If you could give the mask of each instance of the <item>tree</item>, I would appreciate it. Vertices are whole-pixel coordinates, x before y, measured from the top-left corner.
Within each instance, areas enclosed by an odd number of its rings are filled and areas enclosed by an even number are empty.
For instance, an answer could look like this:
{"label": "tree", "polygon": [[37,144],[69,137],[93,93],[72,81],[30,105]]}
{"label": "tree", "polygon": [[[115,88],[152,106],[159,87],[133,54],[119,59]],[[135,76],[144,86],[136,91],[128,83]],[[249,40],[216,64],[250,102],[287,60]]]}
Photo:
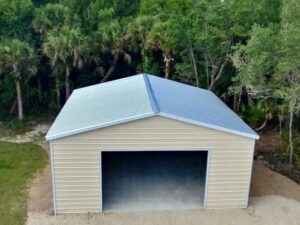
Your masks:
{"label": "tree", "polygon": [[[186,16],[193,6],[194,5],[193,1],[171,0],[163,1],[151,0],[146,1],[141,1],[140,8],[139,17],[144,19],[144,20],[144,24],[148,24],[148,30],[143,34],[147,34],[144,37],[145,42],[142,56],[146,62],[155,62],[155,60],[151,60],[151,53],[161,51],[161,56],[164,66],[164,74],[165,78],[169,79],[172,71],[175,59],[175,55],[180,46],[182,46],[182,39],[186,31],[181,22]],[[145,23],[147,21],[152,23]],[[152,58],[156,58],[153,55]]]}
{"label": "tree", "polygon": [[91,5],[92,23],[97,27],[95,32],[93,32],[93,50],[92,54],[93,60],[97,65],[97,70],[100,71],[101,77],[101,83],[107,81],[113,73],[117,66],[119,59],[122,58],[127,64],[131,64],[131,58],[130,54],[126,50],[126,45],[124,41],[126,30],[128,23],[128,19],[116,19],[116,15],[113,8],[109,8],[99,9],[103,4],[97,5],[96,3],[100,3],[96,1],[95,5]]}
{"label": "tree", "polygon": [[[51,31],[50,36],[56,32],[58,32],[63,27],[78,27],[80,25],[78,16],[67,7],[65,5],[56,3],[48,3],[47,5],[36,9],[34,15],[33,26],[36,32],[43,34],[43,38],[45,39],[45,34]],[[55,79],[55,83],[56,103],[59,109],[60,103],[60,71],[65,70],[59,61],[58,63],[54,62],[55,60],[51,62],[52,70],[52,75]]]}
{"label": "tree", "polygon": [[51,65],[53,68],[59,64],[63,65],[65,72],[65,85],[66,99],[68,99],[70,94],[70,73],[72,68],[75,67],[81,68],[83,65],[83,59],[84,61],[83,55],[87,52],[88,48],[88,41],[86,37],[82,35],[79,29],[71,28],[67,26],[63,26],[57,30],[52,30],[46,33],[45,40],[43,47],[43,51],[46,56],[50,59]]}
{"label": "tree", "polygon": [[1,36],[12,37],[17,35],[19,37],[23,38],[31,35],[30,33],[32,28],[31,23],[33,11],[33,5],[31,0],[0,0],[0,34]]}
{"label": "tree", "polygon": [[275,26],[264,28],[255,24],[252,29],[251,33],[251,37],[247,44],[248,45],[237,45],[235,48],[235,52],[232,54],[231,59],[238,72],[236,76],[233,79],[235,92],[238,93],[242,90],[245,90],[250,97],[255,98],[264,98],[272,96],[272,92],[270,89],[272,85],[271,82],[270,75],[272,75],[276,72],[276,68],[278,61],[278,52],[280,49],[280,40],[278,34],[278,27]]}
{"label": "tree", "polygon": [[6,39],[0,42],[0,65],[1,73],[4,73],[11,77],[14,81],[16,90],[18,107],[18,116],[19,120],[23,120],[23,107],[21,86],[21,82],[28,80],[32,76],[36,74],[37,68],[36,69],[37,61],[37,57],[34,51],[27,42],[24,42],[17,39]]}
{"label": "tree", "polygon": [[[140,57],[140,61],[142,61],[141,65],[142,64],[140,69],[143,71],[152,72],[148,67],[148,61],[149,57],[147,57],[146,50],[146,40],[149,33],[152,27],[155,22],[156,18],[151,16],[145,15],[140,15],[135,18],[132,22],[128,24],[124,38],[125,41],[128,45],[129,50],[133,53],[137,53]],[[154,63],[150,61],[151,66],[152,68],[155,63]]]}
{"label": "tree", "polygon": [[251,33],[251,38],[246,45],[240,45],[236,50],[232,58],[234,64],[238,71],[238,75],[233,80],[239,84],[239,90],[244,87],[249,97],[254,98],[260,102],[270,98],[274,99],[277,106],[282,106],[276,108],[287,109],[285,113],[289,118],[289,163],[293,163],[294,150],[293,143],[293,127],[294,115],[299,112],[300,104],[300,49],[298,44],[300,41],[300,2],[293,0],[285,0],[283,4],[281,20],[281,24],[276,26],[270,24],[268,27],[254,26]]}
{"label": "tree", "polygon": [[[193,75],[196,85],[219,92],[222,85],[220,80],[230,82],[232,74],[230,72],[232,65],[230,57],[234,46],[240,42],[244,42],[248,39],[251,28],[255,23],[263,25],[267,25],[272,21],[273,23],[279,21],[280,0],[276,0],[272,6],[272,10],[265,10],[268,1],[255,0],[253,1],[233,0],[227,1],[213,1],[201,0],[190,4],[186,13],[179,14],[184,16],[176,18],[175,22],[181,26],[175,29],[181,31],[181,42],[177,40],[177,52],[180,52],[181,57],[181,61],[177,62],[176,66],[177,70],[177,76],[181,79],[190,79]],[[224,86],[226,91],[227,85]]]}
{"label": "tree", "polygon": [[33,26],[36,31],[40,33],[44,33],[50,30],[56,30],[65,25],[70,25],[71,23],[71,13],[69,9],[67,7],[60,4],[54,4],[50,3],[45,6],[40,8],[36,9],[34,14]]}
{"label": "tree", "polygon": [[[51,107],[54,93],[59,106],[62,85],[66,90],[66,99],[73,86],[79,87],[99,82],[103,82],[141,72],[148,72],[211,90],[222,96],[227,96],[229,85],[234,93],[234,108],[238,109],[240,105],[248,105],[259,108],[256,103],[263,101],[262,106],[270,104],[270,98],[285,110],[289,107],[281,102],[290,102],[283,93],[287,93],[295,85],[286,81],[292,77],[297,80],[297,63],[292,56],[297,54],[291,48],[297,46],[299,11],[296,0],[273,0],[271,5],[268,0],[222,0],[135,0],[131,1],[113,0],[46,0],[0,0],[0,34],[2,39],[15,38],[22,40],[29,40],[36,52],[41,52],[43,61],[38,65],[38,76],[30,80],[30,85],[26,89],[22,88],[23,99],[36,94],[38,89],[44,99],[41,103]],[[0,80],[0,103],[3,108],[9,108],[11,95],[6,95],[13,82],[2,76]],[[298,105],[295,105],[294,122]],[[3,88],[5,81],[11,85]],[[283,111],[286,119],[289,111]],[[227,103],[231,104],[231,99],[227,98]]]}
{"label": "tree", "polygon": [[216,84],[222,77],[227,66],[228,66],[230,53],[235,43],[233,41],[233,35],[230,29],[232,25],[230,22],[231,20],[231,16],[229,12],[230,8],[227,2],[213,1],[214,2],[200,1],[191,11],[189,17],[191,22],[190,35],[194,44],[191,45],[190,49],[192,48],[198,55],[198,62],[192,62],[196,65],[198,63],[202,73],[206,79],[206,89],[212,90],[216,88]]}
{"label": "tree", "polygon": [[172,34],[173,34],[170,21],[165,22],[159,21],[157,21],[153,26],[150,31],[146,39],[146,49],[160,49],[162,52],[163,59],[165,66],[164,70],[165,78],[168,79],[170,78],[171,63],[174,59],[173,58],[173,51],[175,42]]}
{"label": "tree", "polygon": [[283,3],[282,14],[281,29],[279,34],[281,42],[281,48],[279,52],[277,70],[274,79],[277,85],[277,89],[275,95],[284,100],[284,103],[288,105],[289,115],[290,120],[289,123],[289,139],[290,151],[289,160],[290,164],[293,164],[294,151],[293,136],[293,130],[294,114],[299,114],[300,104],[300,49],[299,45],[300,41],[300,2],[296,0],[284,0]]}

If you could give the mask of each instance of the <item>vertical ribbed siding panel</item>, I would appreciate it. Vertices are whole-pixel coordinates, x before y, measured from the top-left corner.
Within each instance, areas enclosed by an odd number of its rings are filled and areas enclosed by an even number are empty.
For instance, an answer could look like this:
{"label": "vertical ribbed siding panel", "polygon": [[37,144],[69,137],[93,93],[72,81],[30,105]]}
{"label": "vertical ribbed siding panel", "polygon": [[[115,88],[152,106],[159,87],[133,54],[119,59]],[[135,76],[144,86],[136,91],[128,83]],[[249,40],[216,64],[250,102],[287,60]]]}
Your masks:
{"label": "vertical ribbed siding panel", "polygon": [[255,140],[235,135],[158,116],[148,118],[139,120],[79,134],[56,140],[53,141],[53,151],[55,179],[56,193],[57,213],[80,212],[102,212],[102,197],[101,170],[101,161],[100,150],[137,150],[135,151],[148,150],[210,150],[210,162],[208,174],[206,204],[206,208],[238,208],[247,206],[252,164],[254,144]]}
{"label": "vertical ribbed siding panel", "polygon": [[249,184],[247,194],[247,202],[246,209],[249,205],[250,189],[252,176],[253,168],[253,164],[255,149],[255,140],[253,143],[252,156],[251,163],[251,167],[249,176],[248,181]]}
{"label": "vertical ribbed siding panel", "polygon": [[54,216],[55,215],[57,214],[56,203],[56,197],[55,178],[54,162],[53,151],[53,144],[51,140],[50,143],[50,155],[51,167],[51,171],[52,187],[52,196]]}
{"label": "vertical ribbed siding panel", "polygon": [[54,148],[54,153],[53,155],[54,161],[56,196],[56,205],[58,214],[65,213],[99,212],[101,212],[101,206],[100,204],[101,200],[100,195],[101,191],[100,172],[99,150],[95,149],[86,153],[84,152],[84,148],[76,149],[75,147],[67,148],[57,148],[56,141],[53,142]]}

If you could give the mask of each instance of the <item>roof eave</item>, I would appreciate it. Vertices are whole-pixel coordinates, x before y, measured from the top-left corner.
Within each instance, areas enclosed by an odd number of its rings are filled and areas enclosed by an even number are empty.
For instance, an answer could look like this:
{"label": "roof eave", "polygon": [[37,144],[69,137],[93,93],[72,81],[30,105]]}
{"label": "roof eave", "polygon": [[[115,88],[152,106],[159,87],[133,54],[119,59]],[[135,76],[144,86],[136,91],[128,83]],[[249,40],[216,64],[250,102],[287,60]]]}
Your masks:
{"label": "roof eave", "polygon": [[107,127],[124,123],[153,116],[157,116],[156,115],[168,118],[173,119],[184,122],[213,129],[237,135],[257,140],[259,139],[259,135],[242,132],[210,124],[189,119],[188,119],[174,115],[167,113],[161,112],[157,113],[151,112],[150,113],[144,114],[138,116],[130,117],[119,120],[117,120],[110,122],[104,124],[87,127],[75,130],[68,132],[62,133],[55,135],[46,135],[46,140],[49,141],[73,135],[98,129]]}
{"label": "roof eave", "polygon": [[56,139],[63,138],[68,136],[75,135],[80,133],[92,131],[98,129],[107,127],[124,123],[132,121],[149,117],[157,115],[157,114],[153,112],[148,112],[150,113],[141,114],[141,115],[124,118],[119,120],[115,120],[110,122],[104,123],[100,125],[96,125],[83,128],[66,132],[53,135],[46,134],[45,138],[47,142],[48,141],[54,140]]}
{"label": "roof eave", "polygon": [[209,128],[225,132],[238,135],[241,136],[257,140],[260,138],[258,134],[255,134],[247,133],[231,129],[226,128],[219,126],[210,124],[203,122],[197,121],[190,119],[185,118],[171,114],[162,112],[159,112],[158,115],[168,118],[173,119],[180,121],[185,122],[192,124]]}

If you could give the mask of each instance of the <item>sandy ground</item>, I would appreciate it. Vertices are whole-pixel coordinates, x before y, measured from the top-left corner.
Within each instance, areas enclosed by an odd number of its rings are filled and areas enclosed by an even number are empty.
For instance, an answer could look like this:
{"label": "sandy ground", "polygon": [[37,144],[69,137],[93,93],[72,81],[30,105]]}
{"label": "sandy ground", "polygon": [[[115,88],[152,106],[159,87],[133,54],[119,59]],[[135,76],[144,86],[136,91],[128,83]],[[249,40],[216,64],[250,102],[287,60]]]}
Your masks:
{"label": "sandy ground", "polygon": [[50,173],[50,168],[48,167],[34,179],[33,183],[30,190],[30,196],[28,202],[28,214],[27,225],[84,225],[88,224],[93,225],[154,225],[158,224],[167,225],[181,225],[185,224],[194,225],[210,224],[227,225],[300,225],[300,185],[285,177],[266,168],[262,161],[255,161],[253,169],[253,175],[249,208],[245,209],[204,210],[155,211],[122,213],[92,214],[68,214],[53,216],[51,198],[52,200]]}
{"label": "sandy ground", "polygon": [[300,221],[300,205],[298,201],[276,196],[251,198],[251,205],[248,209],[216,210],[203,210],[171,211],[144,212],[132,213],[104,214],[81,214],[77,215],[73,214],[68,215],[50,216],[44,213],[29,213],[28,222],[27,224],[38,225],[82,225],[89,224],[94,225],[98,224],[105,225],[113,225],[118,224],[127,225],[154,225],[158,224],[171,225],[182,225],[186,224],[193,225],[211,224],[226,225],[279,225],[299,225]]}
{"label": "sandy ground", "polygon": [[[276,195],[294,199],[300,202],[300,187],[297,183],[290,179],[284,176],[269,169],[265,167],[265,162],[259,161],[255,161],[253,168],[252,174],[252,178],[250,196],[256,196],[254,197],[261,196],[272,195]],[[300,225],[300,219],[299,222]],[[300,210],[299,213],[300,215]]]}
{"label": "sandy ground", "polygon": [[52,210],[52,198],[51,177],[51,172],[50,165],[46,165],[48,166],[39,174],[36,177],[33,181],[30,189],[29,194],[30,197],[27,204],[28,212],[45,213],[51,214]]}
{"label": "sandy ground", "polygon": [[32,131],[26,132],[25,134],[8,137],[0,137],[0,141],[5,141],[17,143],[24,143],[32,141],[37,137],[41,135],[42,135],[46,134],[50,127],[50,124],[48,123],[43,123],[35,126]]}

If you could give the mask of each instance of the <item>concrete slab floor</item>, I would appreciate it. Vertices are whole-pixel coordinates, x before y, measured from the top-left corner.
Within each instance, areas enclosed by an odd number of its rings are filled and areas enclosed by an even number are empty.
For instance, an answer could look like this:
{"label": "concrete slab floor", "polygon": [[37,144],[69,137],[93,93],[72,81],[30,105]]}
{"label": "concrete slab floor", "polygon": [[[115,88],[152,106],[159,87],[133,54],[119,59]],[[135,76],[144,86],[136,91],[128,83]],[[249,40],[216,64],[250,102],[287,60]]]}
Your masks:
{"label": "concrete slab floor", "polygon": [[202,208],[204,203],[205,181],[206,171],[207,155],[207,151],[181,151],[179,152],[154,151],[150,152],[102,152],[102,170],[103,192],[103,210],[107,212],[110,211],[125,211],[156,210],[179,209],[189,209]]}

